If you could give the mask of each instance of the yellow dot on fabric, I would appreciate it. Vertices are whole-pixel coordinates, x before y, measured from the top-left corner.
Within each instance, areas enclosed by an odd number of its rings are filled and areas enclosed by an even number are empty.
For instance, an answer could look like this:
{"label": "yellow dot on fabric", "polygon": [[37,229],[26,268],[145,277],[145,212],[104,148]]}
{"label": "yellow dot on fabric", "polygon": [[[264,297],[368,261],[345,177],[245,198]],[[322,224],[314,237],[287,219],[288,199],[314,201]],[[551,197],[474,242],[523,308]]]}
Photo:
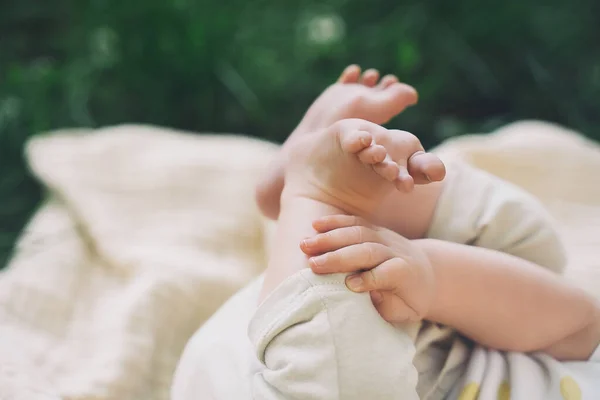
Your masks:
{"label": "yellow dot on fabric", "polygon": [[561,379],[560,384],[560,389],[562,396],[564,400],[582,400],[582,393],[580,388],[576,381],[570,376],[566,376]]}
{"label": "yellow dot on fabric", "polygon": [[459,400],[476,400],[478,396],[479,392],[479,385],[476,383],[472,382],[465,386],[462,391],[458,399]]}
{"label": "yellow dot on fabric", "polygon": [[501,385],[499,387],[497,395],[497,400],[510,400],[510,396],[511,390],[509,383],[505,381],[503,381]]}

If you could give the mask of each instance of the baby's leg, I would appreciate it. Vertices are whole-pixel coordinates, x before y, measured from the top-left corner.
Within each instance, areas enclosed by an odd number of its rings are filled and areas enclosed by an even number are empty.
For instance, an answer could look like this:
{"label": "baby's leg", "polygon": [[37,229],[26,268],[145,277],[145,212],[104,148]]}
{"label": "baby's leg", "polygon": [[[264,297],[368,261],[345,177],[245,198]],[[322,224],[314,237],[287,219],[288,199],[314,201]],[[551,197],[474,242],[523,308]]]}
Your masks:
{"label": "baby's leg", "polygon": [[256,309],[262,279],[255,281],[231,298],[203,325],[186,346],[174,377],[172,400],[210,399],[216,400],[245,399],[344,399],[351,400],[378,399],[417,399],[415,392],[417,375],[412,363],[415,347],[407,335],[394,329],[379,316],[370,301],[369,296],[352,293],[345,287],[344,277],[339,275],[317,276],[307,269],[293,275],[284,282]]}
{"label": "baby's leg", "polygon": [[[374,221],[377,225],[383,226],[409,239],[420,239],[426,237],[432,222],[434,218],[437,205],[446,185],[446,179],[440,182],[435,182],[425,185],[416,185],[411,193],[394,192],[383,201]],[[447,175],[452,174],[452,170],[447,168]]]}
{"label": "baby's leg", "polygon": [[[302,239],[315,233],[312,227],[312,221],[325,215],[348,213],[370,218],[379,208],[382,200],[392,192],[411,190],[414,176],[443,176],[445,172],[443,164],[437,157],[423,152],[420,142],[408,132],[391,131],[363,120],[343,120],[307,139],[310,143],[302,147],[296,147],[287,169],[286,181],[273,253],[270,262],[275,268],[268,267],[265,283],[266,294],[293,272],[307,267],[306,259],[298,247]],[[412,170],[412,175],[408,174],[407,170]]]}
{"label": "baby's leg", "polygon": [[[284,171],[288,149],[297,143],[298,139],[318,129],[324,128],[339,120],[347,118],[360,118],[377,123],[384,123],[417,101],[416,91],[409,86],[398,82],[396,76],[388,75],[379,80],[379,73],[375,70],[366,70],[362,76],[359,67],[353,65],[345,69],[337,83],[331,86],[312,104],[302,121],[286,142],[276,158],[272,163],[261,182],[257,185],[256,196],[259,207],[266,216],[273,219],[278,218],[281,194],[284,184]],[[428,182],[418,180],[415,189],[410,193],[396,193],[383,203],[380,224],[388,227],[409,238],[421,238],[426,232],[432,219],[437,201],[443,187],[443,183],[422,184]]]}
{"label": "baby's leg", "polygon": [[354,294],[345,287],[343,274],[316,276],[308,268],[294,274],[277,287],[260,306],[250,323],[249,336],[259,365],[253,370],[252,391],[254,398],[267,399],[342,399],[354,400],[375,399],[416,399],[417,372],[412,363],[415,347],[410,337],[383,320],[373,306],[368,294]]}
{"label": "baby's leg", "polygon": [[[253,376],[252,387],[253,395],[258,398],[387,399],[416,399],[417,372],[411,362],[416,350],[409,336],[399,332],[381,318],[373,306],[369,294],[354,294],[346,288],[343,274],[316,277],[308,267],[307,260],[300,250],[299,243],[305,237],[313,233],[312,222],[316,217],[341,212],[335,207],[310,198],[294,198],[287,195],[295,190],[286,188],[286,193],[283,197],[276,240],[263,287],[263,300],[250,324],[249,335],[260,364]],[[358,163],[377,164],[386,158],[380,146],[372,147],[355,132],[343,132],[340,139],[342,152],[332,153],[338,160],[330,160],[329,167],[349,172]],[[390,185],[386,180],[394,181],[398,175],[398,166],[375,169],[382,175],[381,185]],[[367,179],[370,173],[355,177]]]}

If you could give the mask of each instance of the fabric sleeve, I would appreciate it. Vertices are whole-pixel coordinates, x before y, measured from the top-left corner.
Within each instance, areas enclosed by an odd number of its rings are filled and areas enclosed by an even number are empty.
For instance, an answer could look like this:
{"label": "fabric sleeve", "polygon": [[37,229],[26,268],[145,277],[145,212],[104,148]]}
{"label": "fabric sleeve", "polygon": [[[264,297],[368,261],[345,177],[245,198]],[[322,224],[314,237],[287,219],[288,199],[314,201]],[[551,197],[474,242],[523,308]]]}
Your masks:
{"label": "fabric sleeve", "polygon": [[449,173],[445,187],[440,197],[427,237],[487,248],[504,252],[535,263],[556,272],[562,272],[566,264],[566,252],[550,215],[536,198],[522,189],[493,175],[460,162],[449,163]]}
{"label": "fabric sleeve", "polygon": [[418,399],[416,391],[417,373],[412,363],[415,349],[410,337],[383,320],[373,306],[368,294],[357,294],[350,291],[344,285],[345,274],[318,276],[306,269],[288,278],[260,305],[249,325],[249,334],[257,360],[262,364],[252,378],[253,398],[258,399],[398,399]]}

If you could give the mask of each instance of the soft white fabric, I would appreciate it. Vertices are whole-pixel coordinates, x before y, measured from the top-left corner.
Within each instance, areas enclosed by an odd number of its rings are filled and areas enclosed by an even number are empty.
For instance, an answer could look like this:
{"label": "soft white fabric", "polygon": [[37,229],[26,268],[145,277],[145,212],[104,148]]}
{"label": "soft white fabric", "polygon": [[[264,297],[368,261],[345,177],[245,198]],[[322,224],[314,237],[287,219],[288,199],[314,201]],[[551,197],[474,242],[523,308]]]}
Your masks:
{"label": "soft white fabric", "polygon": [[[184,345],[196,329],[229,297],[262,271],[264,263],[264,224],[254,204],[253,186],[276,147],[271,144],[241,137],[187,135],[169,130],[135,126],[122,126],[90,132],[66,131],[34,139],[28,146],[27,153],[32,170],[49,189],[49,199],[28,226],[9,268],[0,275],[0,399],[39,399],[168,399],[173,373]],[[39,387],[48,393],[35,392]]]}
{"label": "soft white fabric", "polygon": [[[252,186],[277,147],[242,137],[194,136],[168,130],[139,126],[122,126],[93,131],[62,131],[32,140],[27,153],[32,171],[49,190],[48,201],[29,224],[9,268],[0,274],[0,399],[168,399],[173,373],[183,347],[195,330],[229,297],[261,272],[265,261],[264,240],[268,232],[254,205]],[[565,274],[593,293],[600,293],[600,269],[597,255],[600,220],[600,186],[595,173],[600,169],[600,151],[588,141],[561,128],[535,122],[512,125],[496,135],[467,137],[449,142],[445,150],[448,155],[476,165],[509,180],[539,196],[557,220],[571,260]]]}

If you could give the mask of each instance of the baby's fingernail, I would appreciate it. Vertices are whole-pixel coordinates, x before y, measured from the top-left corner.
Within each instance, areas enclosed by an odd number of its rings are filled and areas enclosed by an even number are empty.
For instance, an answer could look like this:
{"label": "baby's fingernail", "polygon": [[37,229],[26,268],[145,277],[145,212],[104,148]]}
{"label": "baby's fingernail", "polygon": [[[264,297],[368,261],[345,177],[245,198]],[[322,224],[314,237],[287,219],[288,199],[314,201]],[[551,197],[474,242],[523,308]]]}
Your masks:
{"label": "baby's fingernail", "polygon": [[355,291],[360,289],[363,284],[363,280],[360,275],[354,275],[347,278],[346,283],[349,289]]}
{"label": "baby's fingernail", "polygon": [[312,257],[311,259],[312,263],[316,266],[321,266],[325,264],[327,256],[325,255],[320,255],[322,256]]}
{"label": "baby's fingernail", "polygon": [[371,298],[374,304],[378,304],[382,302],[383,301],[383,297],[381,293],[377,291],[372,291],[371,294]]}
{"label": "baby's fingernail", "polygon": [[432,181],[428,174],[425,174],[425,178],[431,183],[432,183]]}

